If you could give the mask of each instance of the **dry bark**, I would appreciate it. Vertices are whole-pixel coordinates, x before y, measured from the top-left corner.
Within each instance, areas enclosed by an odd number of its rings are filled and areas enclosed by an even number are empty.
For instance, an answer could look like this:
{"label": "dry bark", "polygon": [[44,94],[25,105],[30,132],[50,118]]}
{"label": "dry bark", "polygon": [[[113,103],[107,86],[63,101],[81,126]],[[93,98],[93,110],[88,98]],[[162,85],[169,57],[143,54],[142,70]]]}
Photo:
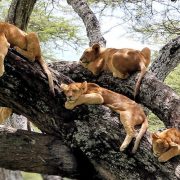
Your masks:
{"label": "dry bark", "polygon": [[72,6],[73,10],[78,14],[83,21],[84,24],[86,28],[87,36],[89,39],[89,44],[91,47],[94,43],[98,43],[102,46],[106,46],[106,41],[102,35],[100,28],[100,24],[95,15],[89,7],[86,1],[82,0],[67,0],[67,3]]}
{"label": "dry bark", "polygon": [[[37,63],[31,63],[21,59],[9,52],[6,58],[5,66],[6,74],[0,80],[0,103],[12,108],[16,112],[20,113],[31,119],[33,123],[37,125],[42,131],[61,139],[67,146],[71,147],[72,152],[78,161],[80,160],[83,165],[80,169],[80,176],[85,177],[82,173],[86,174],[86,179],[159,179],[178,179],[178,171],[179,157],[174,158],[170,161],[162,164],[158,162],[156,158],[152,155],[151,146],[147,135],[143,138],[140,147],[135,155],[130,154],[131,147],[125,152],[119,152],[119,146],[122,142],[125,136],[124,130],[118,119],[118,115],[112,112],[109,108],[99,105],[80,106],[71,111],[65,109],[64,104],[65,98],[56,84],[56,97],[53,97],[49,92],[48,82],[41,69]],[[143,80],[138,100],[155,112],[160,114],[161,119],[167,124],[179,127],[179,109],[178,109],[180,102],[179,97],[168,87],[158,80],[152,74],[147,73]],[[106,73],[104,73],[97,77],[93,77],[90,73],[76,63],[71,64],[65,63],[55,63],[53,65],[56,81],[68,83],[73,81],[63,74],[67,75],[76,81],[90,80],[115,91],[123,93],[131,97],[134,87],[134,83],[137,73],[131,76],[128,80],[124,81],[117,79]],[[11,168],[11,162],[5,165]]]}

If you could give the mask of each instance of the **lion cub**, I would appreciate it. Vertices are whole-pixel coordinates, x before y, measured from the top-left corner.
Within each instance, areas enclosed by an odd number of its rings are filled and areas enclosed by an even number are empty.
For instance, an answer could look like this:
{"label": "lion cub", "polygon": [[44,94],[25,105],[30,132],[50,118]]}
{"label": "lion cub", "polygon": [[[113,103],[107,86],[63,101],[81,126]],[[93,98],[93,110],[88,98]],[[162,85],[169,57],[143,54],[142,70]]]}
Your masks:
{"label": "lion cub", "polygon": [[53,94],[54,96],[54,89],[53,78],[51,73],[49,69],[43,58],[41,53],[40,44],[37,34],[33,32],[27,33],[26,33],[15,26],[11,24],[4,22],[0,22],[0,77],[3,75],[4,71],[4,59],[8,51],[9,46],[14,47],[14,49],[25,57],[30,61],[33,62],[36,60],[39,62],[42,67],[48,78],[48,79],[50,90]]}
{"label": "lion cub", "polygon": [[180,131],[178,129],[174,128],[171,128],[159,133],[153,133],[152,136],[153,154],[157,157],[159,162],[165,162],[174,157],[175,156],[180,155]]}
{"label": "lion cub", "polygon": [[[146,115],[145,115],[143,110],[137,103],[122,95],[106,89],[99,86],[97,84],[84,82],[85,83],[72,83],[68,85],[65,84],[61,84],[61,88],[64,92],[67,98],[67,100],[65,103],[65,108],[70,109],[72,109],[79,105],[84,104],[103,104],[109,107],[113,110],[120,114],[120,119],[124,127],[127,134],[124,141],[120,147],[120,151],[124,151],[126,147],[127,147],[134,137],[136,137],[136,138],[134,146],[132,152],[135,153],[139,145],[140,141],[142,137],[146,131],[148,126],[148,121]],[[141,124],[141,128],[138,135],[136,136],[136,133],[134,127],[135,126]]]}
{"label": "lion cub", "polygon": [[143,48],[141,51],[132,49],[124,48],[125,49],[105,48],[101,48],[99,44],[95,44],[91,47],[86,49],[80,59],[80,63],[81,63],[83,67],[87,68],[89,70],[95,75],[99,74],[102,71],[106,70],[110,71],[113,75],[113,77],[117,77],[123,79],[125,79],[129,77],[130,73],[137,71],[140,71],[140,74],[136,83],[134,94],[134,98],[137,95],[140,85],[142,79],[145,73],[150,62],[150,55],[151,53],[149,48]]}

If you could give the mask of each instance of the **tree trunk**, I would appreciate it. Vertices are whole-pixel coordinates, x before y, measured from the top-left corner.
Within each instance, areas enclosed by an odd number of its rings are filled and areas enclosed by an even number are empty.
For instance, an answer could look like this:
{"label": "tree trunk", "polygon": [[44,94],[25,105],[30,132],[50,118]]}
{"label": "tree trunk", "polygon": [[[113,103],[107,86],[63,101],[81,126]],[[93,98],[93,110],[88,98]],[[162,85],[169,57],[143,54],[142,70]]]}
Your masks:
{"label": "tree trunk", "polygon": [[[159,163],[152,153],[151,146],[148,135],[144,137],[136,154],[134,155],[131,154],[131,144],[126,152],[119,152],[119,146],[125,137],[125,133],[121,123],[119,123],[119,116],[108,108],[100,105],[83,105],[76,108],[72,111],[66,110],[64,106],[65,97],[61,92],[58,85],[55,86],[56,97],[53,97],[49,91],[48,82],[41,69],[37,63],[31,63],[19,58],[10,51],[6,58],[5,67],[6,73],[0,80],[0,100],[1,104],[12,108],[15,112],[20,113],[27,117],[44,132],[61,139],[63,143],[70,147],[73,155],[78,161],[80,176],[86,179],[163,179],[178,179],[178,171],[179,157],[174,158],[168,162],[163,164]],[[151,73],[147,73],[142,83],[138,100],[150,109],[154,110],[155,114],[160,114],[161,119],[167,124],[179,127],[179,115],[180,111],[179,107],[180,103],[179,97],[172,90],[157,79]],[[79,65],[69,63],[55,63],[52,67],[59,71],[55,71],[56,83],[65,82],[65,83],[72,82],[72,80],[60,73],[68,74],[74,80],[81,81],[90,80],[110,89],[120,92],[132,97],[135,81],[135,77],[137,73],[133,75],[125,81],[117,79],[106,73],[104,73],[99,76],[95,77],[89,72]],[[1,165],[7,167],[11,169],[12,165],[10,162],[6,164],[5,159]],[[34,166],[34,171],[38,169]],[[28,157],[34,156],[30,154]],[[20,168],[20,165],[15,168]],[[26,163],[29,162],[27,158]],[[10,153],[9,149],[6,150]]]}
{"label": "tree trunk", "polygon": [[80,17],[83,21],[84,24],[86,28],[87,36],[89,39],[89,44],[91,47],[94,43],[98,43],[102,46],[106,46],[106,41],[102,35],[101,32],[99,22],[96,17],[95,15],[89,7],[86,1],[84,0],[67,0],[67,2],[70,6],[71,5],[74,10]]}
{"label": "tree trunk", "polygon": [[12,24],[14,24],[21,29],[25,31],[27,30],[27,27],[29,20],[31,14],[35,4],[37,0],[13,0],[11,3],[8,13],[8,17],[7,15],[6,21]]}

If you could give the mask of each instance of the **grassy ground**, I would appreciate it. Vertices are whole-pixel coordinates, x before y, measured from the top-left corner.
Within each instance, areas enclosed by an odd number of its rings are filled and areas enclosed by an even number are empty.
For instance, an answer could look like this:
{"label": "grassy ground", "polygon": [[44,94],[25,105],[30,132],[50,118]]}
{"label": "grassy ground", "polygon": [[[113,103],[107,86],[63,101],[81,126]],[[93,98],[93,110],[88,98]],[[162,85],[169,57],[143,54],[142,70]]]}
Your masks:
{"label": "grassy ground", "polygon": [[[165,84],[169,86],[179,95],[180,95],[180,65],[178,65],[167,77],[165,80]],[[159,129],[164,127],[164,124],[160,121],[158,117],[152,113],[150,113],[148,117],[149,119],[149,131],[153,132],[158,130]]]}
{"label": "grassy ground", "polygon": [[22,172],[23,179],[26,180],[42,180],[42,178],[40,174],[32,173]]}

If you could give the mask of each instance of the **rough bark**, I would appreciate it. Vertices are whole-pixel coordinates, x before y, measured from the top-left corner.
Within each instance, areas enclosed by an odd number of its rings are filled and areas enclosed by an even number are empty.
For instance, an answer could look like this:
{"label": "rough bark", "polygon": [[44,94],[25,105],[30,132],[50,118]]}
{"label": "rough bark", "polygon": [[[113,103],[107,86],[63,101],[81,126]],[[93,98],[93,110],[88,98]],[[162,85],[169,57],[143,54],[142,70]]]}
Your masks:
{"label": "rough bark", "polygon": [[[6,58],[5,66],[6,74],[0,80],[0,102],[4,105],[11,107],[16,111],[31,119],[33,123],[37,125],[42,131],[60,138],[67,145],[71,148],[73,153],[78,160],[83,159],[83,167],[79,169],[87,175],[85,179],[163,179],[178,179],[178,171],[179,157],[174,158],[170,161],[163,164],[159,163],[152,153],[149,141],[148,136],[144,137],[135,156],[130,153],[131,147],[125,152],[119,152],[119,146],[122,142],[125,136],[124,130],[118,119],[118,115],[112,112],[109,108],[99,105],[80,106],[71,111],[65,109],[64,106],[65,97],[56,85],[56,97],[52,97],[49,91],[47,80],[38,64],[36,63],[30,63],[17,57],[9,52]],[[138,100],[153,110],[158,105],[160,110],[155,113],[160,113],[165,123],[179,127],[179,122],[175,118],[179,118],[178,109],[180,103],[179,98],[173,91],[149,73],[147,73],[142,82],[140,94]],[[134,83],[136,74],[132,76],[128,80],[124,81],[114,78],[110,74],[105,73],[97,77],[93,77],[92,74],[76,64],[62,65],[55,63],[54,68],[60,72],[54,70],[57,81],[67,83],[73,81],[60,73],[68,74],[73,79],[78,81],[91,80],[107,88],[113,88],[117,93],[121,91],[131,97],[134,87]],[[162,97],[162,90],[167,95]],[[172,121],[168,121],[167,114]],[[10,168],[12,164],[8,163],[9,167]],[[80,169],[84,167],[84,171]]]}
{"label": "rough bark", "polygon": [[82,0],[67,0],[67,3],[72,6],[73,10],[78,14],[83,21],[84,24],[86,28],[87,36],[89,39],[89,44],[91,47],[94,43],[98,43],[102,46],[106,46],[106,41],[102,35],[101,32],[99,22],[96,17],[95,15],[89,7],[86,1]]}
{"label": "rough bark", "polygon": [[153,62],[149,70],[154,73],[157,78],[162,81],[164,81],[164,80],[167,76],[180,62],[180,36],[176,37],[178,38],[173,39],[168,43],[160,50],[158,58]]}
{"label": "rough bark", "polygon": [[37,0],[13,0],[11,3],[8,13],[8,15],[6,19],[7,22],[14,24],[21,29],[25,31],[26,31],[29,20],[31,14],[35,4]]}
{"label": "rough bark", "polygon": [[[62,141],[53,136],[44,135],[44,134],[30,132],[22,130],[18,130],[14,128],[7,128],[4,126],[0,126],[0,142],[1,146],[0,151],[0,166],[7,168],[14,169],[12,170],[20,169],[24,171],[42,173],[51,174],[55,174],[65,176],[74,177],[78,177],[77,163],[75,158],[72,154],[70,149],[62,143]],[[7,152],[7,146],[9,150]]]}

